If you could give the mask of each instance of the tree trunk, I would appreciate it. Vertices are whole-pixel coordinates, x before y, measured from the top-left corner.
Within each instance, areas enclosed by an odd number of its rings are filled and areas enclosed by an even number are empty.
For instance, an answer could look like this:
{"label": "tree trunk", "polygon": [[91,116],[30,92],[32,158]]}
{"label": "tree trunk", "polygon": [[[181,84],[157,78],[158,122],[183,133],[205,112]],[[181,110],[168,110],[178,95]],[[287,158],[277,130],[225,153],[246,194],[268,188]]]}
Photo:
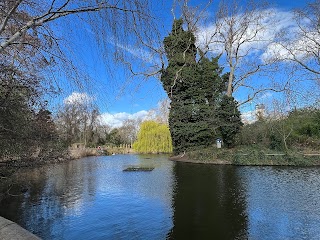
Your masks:
{"label": "tree trunk", "polygon": [[234,67],[231,67],[230,70],[229,78],[228,83],[227,91],[226,95],[229,97],[231,97],[233,92],[233,88],[234,72]]}

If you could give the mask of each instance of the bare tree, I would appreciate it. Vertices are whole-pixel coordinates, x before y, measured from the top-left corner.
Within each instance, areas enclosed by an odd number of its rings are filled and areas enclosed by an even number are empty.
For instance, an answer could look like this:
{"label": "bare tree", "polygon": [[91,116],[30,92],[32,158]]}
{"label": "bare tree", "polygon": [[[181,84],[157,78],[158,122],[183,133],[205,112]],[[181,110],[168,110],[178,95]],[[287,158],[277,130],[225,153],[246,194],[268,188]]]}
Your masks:
{"label": "bare tree", "polygon": [[[273,99],[273,101],[271,105],[269,111],[270,111],[266,119],[266,121],[268,125],[270,133],[275,137],[278,136],[283,146],[282,147],[285,152],[288,152],[289,148],[288,147],[288,139],[292,135],[294,128],[293,129],[293,124],[287,121],[289,113],[292,109],[289,109],[290,99],[286,98],[286,99],[279,100],[281,99]],[[280,147],[282,146],[277,146]]]}
{"label": "bare tree", "polygon": [[65,101],[65,104],[59,110],[55,122],[58,128],[58,130],[61,136],[69,145],[76,142],[81,142],[86,146],[90,144],[96,143],[98,140],[99,112],[97,107],[93,104],[91,100],[82,98],[72,101]]}
{"label": "bare tree", "polygon": [[268,49],[269,60],[274,61],[279,61],[289,63],[294,72],[302,71],[309,74],[309,76],[303,75],[304,79],[315,79],[320,82],[320,0],[316,0],[307,4],[306,7],[300,9],[296,9],[292,20],[295,24],[295,27],[286,29],[280,33],[278,37],[279,41],[273,43]]}
{"label": "bare tree", "polygon": [[[226,95],[231,96],[235,94],[240,88],[245,89],[248,94],[247,98],[242,100],[238,105],[241,105],[249,102],[266,91],[272,91],[279,92],[285,90],[287,82],[276,84],[271,74],[267,75],[267,72],[273,72],[277,70],[271,66],[272,62],[266,62],[260,57],[267,46],[272,43],[272,36],[269,34],[275,23],[272,19],[275,14],[266,2],[259,2],[252,0],[247,1],[245,5],[241,5],[235,0],[224,0],[220,2],[217,12],[212,20],[210,14],[206,14],[206,11],[201,11],[198,9],[193,9],[184,4],[183,17],[187,20],[188,28],[195,32],[197,37],[198,47],[206,54],[220,55],[220,62],[225,69],[229,74]],[[253,82],[253,76],[259,76],[267,79],[267,84],[266,82],[261,83]]]}
{"label": "bare tree", "polygon": [[[77,54],[74,49],[76,38],[88,36],[95,40],[100,53],[107,66],[111,65],[109,61],[123,64],[129,68],[129,72],[134,70],[132,66],[133,58],[139,59],[143,62],[146,57],[140,52],[147,54],[149,49],[153,46],[152,37],[157,28],[153,27],[154,20],[150,15],[150,2],[146,0],[52,0],[0,0],[0,76],[4,76],[0,80],[0,92],[4,94],[0,101],[0,110],[7,113],[0,121],[0,130],[6,129],[5,134],[22,128],[13,125],[9,130],[5,125],[14,102],[19,100],[15,96],[26,94],[25,101],[30,112],[36,110],[43,102],[43,94],[56,93],[61,90],[61,75],[65,75],[72,87],[76,86],[82,88],[87,87],[92,91],[95,85],[88,71],[84,71],[83,62],[76,58]],[[92,140],[89,133],[92,129],[91,123],[93,116],[98,114],[94,114],[89,116],[77,126],[70,127],[76,132],[78,127],[86,128],[80,138],[86,143]],[[17,108],[16,112],[24,112]],[[69,111],[73,110],[69,105]],[[141,69],[146,70],[140,65]]]}
{"label": "bare tree", "polygon": [[138,131],[139,130],[139,126],[141,122],[141,119],[128,119],[123,122],[123,127],[122,125],[119,129],[118,127],[119,133],[120,137],[121,135],[122,143],[125,144],[132,145],[132,143],[136,140]]}
{"label": "bare tree", "polygon": [[[164,124],[168,124],[169,119],[170,103],[170,99],[168,98],[164,98],[158,102],[157,107],[149,110],[147,115],[146,118],[148,120],[152,120],[156,122]],[[142,122],[141,120],[140,124]]]}
{"label": "bare tree", "polygon": [[215,23],[216,36],[207,43],[215,48],[214,43],[217,46],[223,47],[222,54],[225,54],[225,60],[227,64],[229,72],[229,76],[227,90],[227,95],[230,96],[241,87],[250,87],[246,82],[250,77],[260,71],[264,64],[264,63],[258,60],[254,54],[258,49],[260,45],[264,44],[269,40],[265,38],[264,33],[266,27],[263,21],[272,14],[266,7],[265,5],[251,1],[244,7],[239,6],[236,1],[222,1],[218,10]]}
{"label": "bare tree", "polygon": [[[148,8],[148,1],[129,0],[115,1],[95,1],[87,0],[83,1],[67,0],[59,1],[53,0],[42,2],[44,1],[18,0],[9,0],[4,2],[0,5],[2,18],[0,29],[1,40],[0,49],[0,53],[3,53],[7,47],[18,44],[30,44],[27,39],[23,38],[28,34],[28,31],[38,31],[48,23],[54,21],[59,18],[65,17],[69,15],[78,15],[81,13],[87,13],[98,12],[100,17],[102,17],[107,28],[113,30],[109,34],[114,34],[125,26],[126,28],[129,20],[134,20],[133,24],[150,18],[147,12]],[[128,30],[134,31],[131,26]],[[25,14],[23,18],[18,16]],[[115,26],[120,23],[120,26]]]}
{"label": "bare tree", "polygon": [[[74,0],[48,0],[44,1],[36,0],[7,0],[0,3],[0,60],[7,64],[12,63],[20,69],[27,71],[41,72],[40,63],[44,67],[52,66],[50,70],[46,69],[46,76],[51,79],[50,84],[53,84],[56,75],[56,71],[63,68],[68,77],[74,79],[78,85],[84,82],[89,77],[85,73],[80,71],[79,64],[72,59],[75,56],[70,56],[71,48],[66,45],[67,39],[62,39],[57,30],[63,26],[66,26],[68,21],[74,25],[69,28],[70,35],[77,31],[89,32],[95,38],[105,59],[121,62],[123,64],[128,67],[129,71],[136,74],[136,70],[131,63],[130,58],[143,58],[142,61],[154,57],[148,52],[153,47],[152,51],[157,49],[153,45],[153,34],[156,34],[156,29],[153,25],[153,19],[150,15],[150,5],[148,0],[114,0],[110,1],[102,0],[86,0],[82,1]],[[148,75],[153,75],[149,71]],[[150,62],[155,59],[149,59]],[[59,63],[59,67],[55,66]]]}

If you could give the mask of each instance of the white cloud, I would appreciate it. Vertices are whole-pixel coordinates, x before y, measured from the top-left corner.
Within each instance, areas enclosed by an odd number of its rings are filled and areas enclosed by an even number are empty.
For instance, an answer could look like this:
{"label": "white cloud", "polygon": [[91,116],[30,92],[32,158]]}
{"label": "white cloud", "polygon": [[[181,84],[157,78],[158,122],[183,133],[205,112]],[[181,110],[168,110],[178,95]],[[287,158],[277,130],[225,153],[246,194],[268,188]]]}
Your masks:
{"label": "white cloud", "polygon": [[292,34],[297,34],[294,36],[292,36],[292,40],[285,42],[277,42],[270,44],[266,50],[261,57],[265,62],[275,59],[280,60],[292,60],[294,57],[302,61],[309,58],[309,57],[313,57],[313,53],[317,53],[319,48],[318,44],[320,41],[320,36],[319,32],[309,32],[299,36],[299,32],[292,31]]}
{"label": "white cloud", "polygon": [[256,111],[249,111],[241,113],[241,118],[243,123],[248,124],[250,124],[256,121],[257,120],[256,117]]}
{"label": "white cloud", "polygon": [[100,115],[101,123],[104,124],[111,126],[113,128],[121,127],[123,124],[125,120],[131,119],[136,120],[140,119],[142,120],[146,120],[148,116],[148,111],[143,110],[132,114],[124,112],[117,113],[113,114],[108,113],[104,113]]}
{"label": "white cloud", "polygon": [[85,93],[74,92],[63,100],[64,104],[82,103],[89,103],[93,101],[94,99],[94,98],[86,93]]}
{"label": "white cloud", "polygon": [[[240,47],[240,54],[247,56],[253,55],[260,56],[261,61],[265,58],[268,50],[268,46],[273,42],[275,42],[279,34],[285,29],[294,32],[297,28],[293,20],[294,14],[290,11],[284,11],[274,8],[258,12],[257,10],[255,18],[259,19],[261,16],[259,30],[257,33],[256,30],[257,26],[256,21],[252,21],[244,34],[240,32],[236,35],[234,40],[235,46],[240,43],[243,42]],[[210,41],[214,44],[209,44],[209,48],[213,53],[218,54],[222,53],[224,50],[223,38],[218,34],[212,37],[212,34],[215,33],[216,29],[214,25],[200,27],[197,36],[197,44],[203,49]],[[229,22],[229,19],[220,19],[221,26],[220,31],[227,38],[228,25],[224,22]],[[236,15],[235,19],[242,19],[243,15]],[[235,26],[235,29],[240,29],[242,26]],[[237,24],[241,24],[241,20],[239,20]]]}
{"label": "white cloud", "polygon": [[149,52],[141,48],[137,48],[132,46],[126,46],[119,44],[116,45],[116,46],[128,52],[134,56],[146,62],[150,63],[154,63],[154,56]]}

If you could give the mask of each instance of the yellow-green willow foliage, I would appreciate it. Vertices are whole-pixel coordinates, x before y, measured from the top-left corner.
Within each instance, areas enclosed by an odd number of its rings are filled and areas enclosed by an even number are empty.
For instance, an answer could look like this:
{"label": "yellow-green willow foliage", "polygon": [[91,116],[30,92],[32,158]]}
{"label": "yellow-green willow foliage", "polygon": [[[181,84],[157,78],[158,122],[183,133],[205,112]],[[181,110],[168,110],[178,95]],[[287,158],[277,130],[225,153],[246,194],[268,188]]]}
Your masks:
{"label": "yellow-green willow foliage", "polygon": [[133,143],[133,149],[138,152],[141,153],[171,153],[172,151],[172,142],[170,132],[168,126],[165,124],[158,123],[154,121],[146,121],[141,124],[139,132],[137,137],[137,141]]}

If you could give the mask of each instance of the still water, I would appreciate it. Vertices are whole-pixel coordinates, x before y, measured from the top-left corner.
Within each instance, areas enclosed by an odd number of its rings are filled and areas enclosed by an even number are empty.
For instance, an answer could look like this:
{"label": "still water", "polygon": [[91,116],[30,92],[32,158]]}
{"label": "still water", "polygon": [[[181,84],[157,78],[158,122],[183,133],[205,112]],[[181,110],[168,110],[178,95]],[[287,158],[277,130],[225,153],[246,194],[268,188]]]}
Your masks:
{"label": "still water", "polygon": [[[114,156],[92,157],[56,165],[45,166],[35,169],[25,169],[18,175],[18,184],[11,189],[12,194],[21,186],[26,186],[27,192],[7,198],[0,203],[0,215],[16,222],[43,239],[193,239],[320,239],[320,168],[256,167],[245,167],[202,165],[172,162],[167,160],[167,156],[135,155],[118,155]],[[140,165],[155,168],[150,172],[122,172],[124,168],[132,165]]]}

